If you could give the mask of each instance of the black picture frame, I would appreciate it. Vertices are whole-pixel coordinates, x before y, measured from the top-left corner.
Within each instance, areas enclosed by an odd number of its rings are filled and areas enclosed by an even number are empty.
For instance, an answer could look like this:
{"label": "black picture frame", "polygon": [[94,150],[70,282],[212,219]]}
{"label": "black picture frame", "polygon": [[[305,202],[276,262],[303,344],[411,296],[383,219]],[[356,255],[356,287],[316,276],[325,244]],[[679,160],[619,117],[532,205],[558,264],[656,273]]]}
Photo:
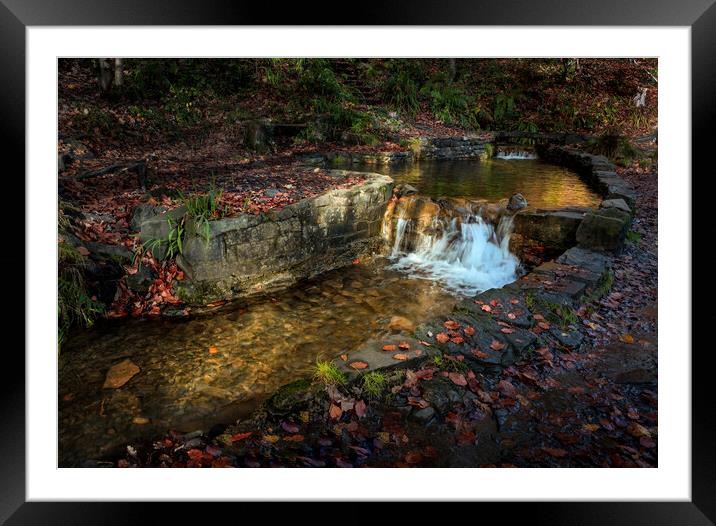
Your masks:
{"label": "black picture frame", "polygon": [[[709,174],[713,172],[710,156],[712,131],[716,115],[716,7],[713,0],[654,1],[650,0],[603,0],[596,2],[562,0],[513,0],[460,2],[456,0],[408,0],[350,5],[350,14],[339,15],[337,3],[321,2],[276,4],[222,0],[0,0],[0,85],[0,108],[1,144],[17,163],[16,174],[24,173],[25,130],[25,30],[27,26],[102,25],[343,25],[512,25],[690,26],[692,38],[692,173]],[[688,502],[592,503],[509,503],[510,512],[485,503],[482,507],[513,519],[522,516],[531,523],[568,524],[714,524],[716,517],[716,457],[714,445],[716,414],[711,403],[711,368],[707,364],[713,346],[698,346],[692,341],[692,500]],[[7,348],[3,362],[6,373],[1,381],[2,449],[0,456],[0,524],[128,524],[150,516],[142,503],[25,503],[25,386],[23,354]],[[350,503],[341,508],[342,522],[365,523],[373,512],[366,504]],[[163,522],[191,521],[185,505],[162,506]],[[692,330],[713,324],[714,316],[692,304]],[[30,242],[23,229],[6,234],[15,248]],[[692,276],[706,275],[707,260],[692,257]],[[14,199],[21,203],[26,201],[23,178],[15,176]],[[3,260],[3,271],[18,273],[21,265]],[[704,223],[692,215],[693,240],[698,239],[699,226]],[[700,198],[704,204],[708,194],[694,192],[692,179],[692,198]],[[693,211],[706,211],[696,200],[692,199]],[[687,183],[690,174],[669,174]],[[482,510],[475,517],[485,521]],[[24,309],[16,305],[16,312],[24,314]],[[24,252],[14,249],[16,259]],[[422,514],[420,505],[413,509]],[[683,354],[688,352],[686,339]]]}

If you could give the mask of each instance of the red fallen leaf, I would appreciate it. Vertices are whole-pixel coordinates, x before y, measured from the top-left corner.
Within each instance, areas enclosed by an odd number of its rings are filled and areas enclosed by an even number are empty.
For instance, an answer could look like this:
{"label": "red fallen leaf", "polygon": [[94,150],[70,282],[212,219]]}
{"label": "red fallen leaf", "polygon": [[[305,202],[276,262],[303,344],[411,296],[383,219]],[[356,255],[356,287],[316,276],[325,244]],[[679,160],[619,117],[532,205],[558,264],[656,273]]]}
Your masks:
{"label": "red fallen leaf", "polygon": [[397,350],[397,346],[393,344],[386,344],[388,345],[384,345],[382,349],[384,351],[392,352]]}
{"label": "red fallen leaf", "polygon": [[408,342],[400,342],[398,346],[399,348],[405,350],[410,349],[410,346]]}
{"label": "red fallen leaf", "polygon": [[514,398],[517,393],[515,386],[510,382],[506,380],[501,380],[496,387],[499,392],[505,396],[510,398]]}
{"label": "red fallen leaf", "polygon": [[505,334],[510,334],[514,333],[514,329],[505,327],[502,327],[500,331]]}
{"label": "red fallen leaf", "polygon": [[191,460],[199,460],[203,458],[204,454],[201,450],[197,449],[194,448],[187,451],[187,454]]}
{"label": "red fallen leaf", "polygon": [[494,307],[498,307],[496,306],[500,305],[499,301],[496,299],[494,299],[490,301],[490,305]]}
{"label": "red fallen leaf", "polygon": [[465,386],[467,385],[467,381],[464,375],[460,373],[456,372],[450,372],[448,375],[449,379],[455,384],[459,386]]}
{"label": "red fallen leaf", "polygon": [[418,452],[408,452],[405,457],[405,462],[409,464],[415,464],[419,463],[423,460],[423,456],[422,453]]}
{"label": "red fallen leaf", "polygon": [[540,321],[544,321],[544,317],[542,315],[538,314],[534,314],[533,317],[536,320]]}
{"label": "red fallen leaf", "polygon": [[486,312],[491,312],[492,310],[492,308],[488,305],[482,305],[480,309]]}
{"label": "red fallen leaf", "polygon": [[354,259],[352,262],[353,265],[359,265],[360,263],[360,259]]}
{"label": "red fallen leaf", "polygon": [[129,463],[128,461],[124,459],[120,459],[117,463],[117,467],[122,468],[127,468],[129,467]]}
{"label": "red fallen leaf", "polygon": [[289,442],[301,442],[304,440],[304,436],[300,434],[296,434],[294,435],[290,435],[283,438],[284,441]]}
{"label": "red fallen leaf", "polygon": [[214,354],[218,353],[218,349],[217,348],[212,346],[213,347],[209,347],[208,351],[210,354]]}
{"label": "red fallen leaf", "polygon": [[408,359],[408,355],[404,353],[398,353],[394,355],[393,354],[393,359],[403,361]]}
{"label": "red fallen leaf", "polygon": [[347,361],[348,357],[348,355],[346,354],[341,354],[340,357],[343,361]]}
{"label": "red fallen leaf", "polygon": [[301,456],[299,457],[295,457],[299,460],[300,460],[307,465],[313,467],[325,467],[325,462],[321,460],[313,459],[306,457]]}
{"label": "red fallen leaf", "polygon": [[423,352],[422,350],[418,349],[414,351],[415,356],[421,356]]}
{"label": "red fallen leaf", "polygon": [[355,403],[354,408],[356,415],[360,418],[362,418],[366,413],[367,407],[364,401],[362,400],[357,400]]}
{"label": "red fallen leaf", "polygon": [[459,433],[457,439],[457,444],[463,446],[467,445],[471,445],[474,443],[476,435],[473,431],[464,431]]}
{"label": "red fallen leaf", "polygon": [[486,359],[488,356],[488,354],[478,349],[473,349],[471,352],[474,356],[480,359]]}
{"label": "red fallen leaf", "polygon": [[513,313],[511,312],[507,314],[508,318],[512,320],[516,319],[516,315]]}
{"label": "red fallen leaf", "polygon": [[498,351],[504,349],[506,345],[500,341],[496,340],[493,339],[493,340],[490,346],[492,350]]}
{"label": "red fallen leaf", "polygon": [[429,406],[429,402],[422,398],[418,397],[409,396],[408,401],[409,405],[416,406],[416,407],[425,408]]}
{"label": "red fallen leaf", "polygon": [[464,343],[464,338],[460,336],[456,336],[452,338],[451,337],[450,341],[456,344],[460,344]]}
{"label": "red fallen leaf", "polygon": [[567,455],[567,451],[563,449],[559,448],[543,447],[542,448],[545,452],[551,456],[558,458],[561,458],[566,456]]}
{"label": "red fallen leaf", "polygon": [[519,300],[515,298],[514,298],[510,300],[510,303],[513,304],[518,304],[519,302]]}
{"label": "red fallen leaf", "polygon": [[230,437],[230,441],[233,443],[247,438],[252,435],[252,432],[246,432],[244,433],[239,433],[235,434]]}
{"label": "red fallen leaf", "polygon": [[547,322],[539,322],[538,324],[538,328],[539,327],[546,330],[550,328],[552,326]]}
{"label": "red fallen leaf", "polygon": [[436,335],[436,339],[439,343],[443,344],[448,342],[449,340],[450,339],[448,335],[444,333],[439,333]]}
{"label": "red fallen leaf", "polygon": [[212,461],[212,467],[217,468],[227,468],[232,466],[231,460],[227,457],[220,457]]}
{"label": "red fallen leaf", "polygon": [[180,281],[184,280],[185,276],[184,272],[179,270],[175,276],[176,281]]}
{"label": "red fallen leaf", "polygon": [[464,329],[464,331],[465,335],[469,336],[473,336],[476,332],[474,328],[475,327],[469,326]]}
{"label": "red fallen leaf", "polygon": [[299,427],[296,424],[285,421],[281,423],[281,426],[286,432],[291,433],[296,433],[299,431]]}
{"label": "red fallen leaf", "polygon": [[80,246],[77,247],[77,252],[83,256],[89,256],[90,252],[89,251],[86,247],[80,245]]}
{"label": "red fallen leaf", "polygon": [[349,366],[355,369],[364,369],[368,367],[368,363],[361,361],[357,361],[350,363]]}
{"label": "red fallen leaf", "polygon": [[334,419],[339,419],[341,416],[343,412],[341,408],[337,405],[333,404],[331,404],[329,412],[330,417]]}
{"label": "red fallen leaf", "polygon": [[450,320],[446,320],[443,325],[448,329],[455,330],[459,328],[461,326],[458,322]]}
{"label": "red fallen leaf", "polygon": [[431,347],[431,344],[427,342],[423,341],[420,341],[421,344],[427,347]]}

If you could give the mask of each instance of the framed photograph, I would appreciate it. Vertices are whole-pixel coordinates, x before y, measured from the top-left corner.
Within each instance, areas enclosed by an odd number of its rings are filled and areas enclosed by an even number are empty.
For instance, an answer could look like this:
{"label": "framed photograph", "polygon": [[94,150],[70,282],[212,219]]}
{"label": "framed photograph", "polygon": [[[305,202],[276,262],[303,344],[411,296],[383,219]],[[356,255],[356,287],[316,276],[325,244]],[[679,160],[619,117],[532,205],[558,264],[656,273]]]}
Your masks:
{"label": "framed photograph", "polygon": [[3,403],[5,443],[0,520],[9,524],[123,524],[146,501],[350,501],[357,521],[370,517],[364,503],[374,501],[518,501],[531,521],[559,524],[711,524],[716,513],[707,346],[696,346],[692,329],[709,322],[692,301],[692,280],[706,260],[692,258],[695,222],[691,177],[705,162],[713,116],[715,8],[709,0],[654,6],[648,2],[455,4],[407,3],[358,7],[348,26],[322,16],[331,6],[241,7],[223,1],[210,7],[190,0],[168,3],[1,0],[0,13],[3,83],[2,109],[8,158],[20,159],[15,193],[25,195],[24,231],[25,268],[25,357],[9,352]]}

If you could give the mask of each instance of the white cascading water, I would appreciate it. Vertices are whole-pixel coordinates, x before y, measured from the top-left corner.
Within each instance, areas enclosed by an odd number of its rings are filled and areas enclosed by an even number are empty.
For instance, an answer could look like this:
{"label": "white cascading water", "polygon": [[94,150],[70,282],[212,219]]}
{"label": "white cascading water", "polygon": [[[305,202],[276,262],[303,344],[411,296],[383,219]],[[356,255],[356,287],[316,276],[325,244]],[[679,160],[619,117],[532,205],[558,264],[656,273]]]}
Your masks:
{"label": "white cascading water", "polygon": [[494,157],[499,159],[510,160],[531,160],[539,158],[535,153],[526,151],[498,151]]}
{"label": "white cascading water", "polygon": [[395,239],[390,256],[394,261],[392,268],[409,273],[413,277],[436,280],[448,289],[467,295],[473,295],[488,289],[500,287],[515,280],[519,261],[509,250],[509,240],[512,227],[512,216],[502,216],[496,229],[479,215],[469,214],[459,219],[434,217],[432,227],[422,232],[413,232],[413,221],[399,217],[396,226]]}

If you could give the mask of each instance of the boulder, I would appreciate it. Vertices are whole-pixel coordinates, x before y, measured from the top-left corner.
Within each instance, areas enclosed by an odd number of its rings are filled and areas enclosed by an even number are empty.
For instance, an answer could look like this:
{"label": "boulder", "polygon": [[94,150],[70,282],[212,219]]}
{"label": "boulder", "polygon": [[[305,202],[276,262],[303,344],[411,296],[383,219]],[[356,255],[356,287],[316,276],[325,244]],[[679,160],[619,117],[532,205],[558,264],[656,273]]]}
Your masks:
{"label": "boulder", "polygon": [[608,199],[601,202],[600,208],[604,209],[613,208],[623,211],[627,213],[631,214],[632,211],[625,201],[622,199]]}
{"label": "boulder", "polygon": [[517,193],[512,195],[509,200],[507,205],[507,209],[513,211],[519,210],[528,206],[528,203],[525,197],[521,193]]}
{"label": "boulder", "polygon": [[136,232],[141,230],[142,223],[166,211],[166,207],[144,203],[136,206],[133,210],[130,225],[131,230]]}
{"label": "boulder", "polygon": [[149,289],[156,276],[152,270],[145,265],[141,265],[136,273],[128,275],[126,279],[127,288],[139,294],[145,294]]}
{"label": "boulder", "polygon": [[631,218],[630,214],[616,208],[607,208],[598,210],[587,214],[576,232],[576,239],[579,247],[596,250],[613,251],[620,249],[624,242],[626,234],[631,222]]}
{"label": "boulder", "polygon": [[410,320],[404,317],[400,316],[393,316],[389,323],[389,329],[397,331],[411,332],[415,330],[415,324]]}
{"label": "boulder", "polygon": [[536,241],[547,248],[555,250],[564,250],[576,244],[576,233],[584,217],[590,209],[574,207],[554,210],[545,210],[539,209],[534,211],[524,210],[517,213],[514,217],[513,231],[526,239]]}

